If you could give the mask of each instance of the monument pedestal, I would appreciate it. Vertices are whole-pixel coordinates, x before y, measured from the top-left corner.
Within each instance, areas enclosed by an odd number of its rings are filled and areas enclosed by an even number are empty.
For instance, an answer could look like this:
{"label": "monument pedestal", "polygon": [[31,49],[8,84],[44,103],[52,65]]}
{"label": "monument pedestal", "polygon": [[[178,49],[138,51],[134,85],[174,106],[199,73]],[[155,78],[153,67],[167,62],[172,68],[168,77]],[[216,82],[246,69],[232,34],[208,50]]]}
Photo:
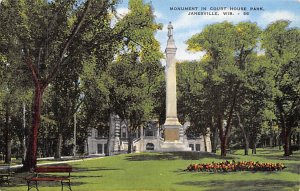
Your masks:
{"label": "monument pedestal", "polygon": [[165,152],[184,151],[191,151],[191,147],[190,149],[183,141],[183,129],[182,125],[181,125],[176,116],[176,118],[168,118],[167,117],[166,122],[164,125],[164,142],[162,142],[161,147],[160,145],[161,151]]}
{"label": "monument pedestal", "polygon": [[182,128],[180,123],[179,122],[177,117],[167,117],[164,126],[164,140],[168,142],[172,142],[179,141],[180,139],[180,128]]}
{"label": "monument pedestal", "polygon": [[162,145],[161,143],[160,148],[161,152],[170,152],[185,151],[191,151],[191,148],[187,147],[183,142],[170,142],[164,141],[166,142],[162,142]]}

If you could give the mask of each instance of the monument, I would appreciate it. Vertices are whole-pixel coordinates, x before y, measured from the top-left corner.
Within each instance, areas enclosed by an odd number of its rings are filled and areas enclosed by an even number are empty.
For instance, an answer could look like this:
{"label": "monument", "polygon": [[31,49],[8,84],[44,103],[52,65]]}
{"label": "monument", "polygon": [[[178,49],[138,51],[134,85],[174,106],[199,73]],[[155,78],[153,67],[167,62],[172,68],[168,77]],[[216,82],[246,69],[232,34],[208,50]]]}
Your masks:
{"label": "monument", "polygon": [[177,48],[176,49],[175,42],[173,36],[173,27],[170,21],[168,28],[168,37],[167,46],[165,50],[166,56],[166,119],[164,125],[164,142],[161,146],[161,150],[172,151],[191,150],[184,142],[183,135],[184,137],[183,128],[179,122],[177,116],[177,108],[176,85],[176,61],[175,57]]}
{"label": "monument", "polygon": [[[202,136],[191,138],[189,139],[184,133],[184,129],[188,128],[190,122],[185,122],[185,124],[181,125],[178,120],[177,115],[176,78],[176,60],[175,56],[177,50],[173,36],[173,27],[171,23],[168,24],[168,37],[167,46],[165,51],[166,55],[166,120],[164,124],[164,139],[161,139],[161,132],[157,125],[159,125],[157,121],[152,120],[153,124],[146,127],[141,126],[137,132],[137,137],[134,138],[133,143],[136,152],[158,151],[159,152],[189,151],[205,151],[205,146],[204,139],[207,143],[207,151],[211,152],[211,144],[209,135],[205,138]],[[110,127],[110,131],[109,138],[104,138],[103,132],[99,131],[95,128],[91,129],[91,134],[88,138],[85,147],[85,152],[91,154],[100,154],[104,155],[109,147],[109,152],[118,153],[126,151],[128,147],[128,140],[127,125],[118,115],[111,114],[109,123]]]}

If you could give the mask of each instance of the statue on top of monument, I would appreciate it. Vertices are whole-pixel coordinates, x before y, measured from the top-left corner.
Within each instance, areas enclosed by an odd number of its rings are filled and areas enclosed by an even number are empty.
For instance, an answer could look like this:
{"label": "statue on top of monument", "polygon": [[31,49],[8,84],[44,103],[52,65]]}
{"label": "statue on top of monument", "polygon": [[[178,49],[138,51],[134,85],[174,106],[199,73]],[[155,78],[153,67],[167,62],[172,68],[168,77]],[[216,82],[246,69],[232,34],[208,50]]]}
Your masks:
{"label": "statue on top of monument", "polygon": [[169,22],[168,29],[168,36],[169,38],[173,36],[173,27],[171,23],[172,22]]}

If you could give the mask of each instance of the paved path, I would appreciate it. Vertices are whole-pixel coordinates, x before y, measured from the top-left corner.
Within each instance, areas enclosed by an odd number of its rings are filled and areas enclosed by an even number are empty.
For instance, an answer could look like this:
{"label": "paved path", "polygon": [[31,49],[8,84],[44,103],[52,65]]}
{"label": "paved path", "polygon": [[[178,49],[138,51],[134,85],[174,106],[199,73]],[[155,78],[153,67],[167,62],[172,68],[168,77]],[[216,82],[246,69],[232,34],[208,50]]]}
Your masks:
{"label": "paved path", "polygon": [[[100,157],[96,157],[86,158],[70,160],[60,161],[56,161],[44,163],[37,164],[37,166],[47,165],[54,164],[70,163],[84,161],[89,160],[93,160],[101,158],[105,158],[102,156]],[[13,165],[9,167],[11,168],[16,169],[19,168],[20,168],[24,165],[22,164],[18,165]],[[49,160],[53,159],[53,157],[49,157],[47,158],[39,158],[38,161],[45,160]],[[8,167],[3,166],[1,167],[0,165],[0,170],[3,170],[7,168]],[[66,158],[70,159],[70,157],[62,157],[63,159]]]}

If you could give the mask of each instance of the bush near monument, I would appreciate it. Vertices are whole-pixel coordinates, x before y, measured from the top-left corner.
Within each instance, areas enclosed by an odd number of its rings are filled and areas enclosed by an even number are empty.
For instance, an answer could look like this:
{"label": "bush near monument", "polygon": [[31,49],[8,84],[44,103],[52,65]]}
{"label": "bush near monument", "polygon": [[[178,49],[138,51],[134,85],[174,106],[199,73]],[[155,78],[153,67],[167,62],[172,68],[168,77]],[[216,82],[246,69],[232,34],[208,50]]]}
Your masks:
{"label": "bush near monument", "polygon": [[231,162],[228,161],[217,163],[212,162],[211,164],[205,163],[207,164],[202,163],[196,164],[190,164],[185,171],[212,172],[225,172],[246,171],[278,171],[282,170],[287,167],[284,164],[280,163],[262,163],[250,161],[246,161],[236,162],[234,160]]}

